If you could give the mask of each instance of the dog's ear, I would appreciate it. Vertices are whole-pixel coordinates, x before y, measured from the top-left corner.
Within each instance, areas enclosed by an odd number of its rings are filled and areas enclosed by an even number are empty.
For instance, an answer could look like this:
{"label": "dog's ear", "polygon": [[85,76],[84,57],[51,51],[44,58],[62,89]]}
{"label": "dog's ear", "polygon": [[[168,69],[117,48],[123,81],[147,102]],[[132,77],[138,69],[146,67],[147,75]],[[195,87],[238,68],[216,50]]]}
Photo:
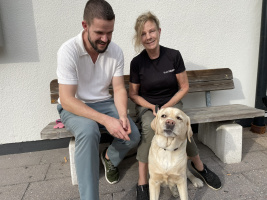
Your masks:
{"label": "dog's ear", "polygon": [[191,141],[190,137],[191,138],[193,134],[191,127],[190,119],[187,115],[187,133],[188,141],[191,142]]}
{"label": "dog's ear", "polygon": [[156,132],[157,118],[158,117],[156,117],[152,120],[151,125],[152,130],[154,130]]}

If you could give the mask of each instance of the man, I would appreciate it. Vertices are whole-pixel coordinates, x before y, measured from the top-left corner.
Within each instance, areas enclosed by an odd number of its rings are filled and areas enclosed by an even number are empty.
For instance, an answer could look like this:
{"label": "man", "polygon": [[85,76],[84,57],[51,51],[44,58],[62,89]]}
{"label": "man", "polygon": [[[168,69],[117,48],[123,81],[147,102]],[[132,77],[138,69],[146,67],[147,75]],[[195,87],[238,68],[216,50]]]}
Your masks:
{"label": "man", "polygon": [[[111,42],[112,35],[114,27],[115,17],[113,10],[109,3],[103,0],[89,0],[86,5],[84,11],[84,19],[82,22],[83,29],[79,35],[69,40],[62,45],[58,52],[58,63],[57,72],[59,87],[60,104],[58,106],[58,110],[62,121],[75,137],[75,162],[80,195],[81,200],[88,199],[99,200],[99,160],[98,155],[99,149],[100,133],[99,128],[106,128],[110,134],[114,137],[112,144],[101,155],[101,159],[105,169],[105,176],[110,185],[119,182],[119,175],[117,167],[129,150],[137,146],[140,139],[140,133],[132,120],[127,117],[127,93],[124,86],[123,72],[124,60],[122,50],[115,43]],[[112,83],[114,92],[114,101],[111,97],[108,90],[110,83]]]}

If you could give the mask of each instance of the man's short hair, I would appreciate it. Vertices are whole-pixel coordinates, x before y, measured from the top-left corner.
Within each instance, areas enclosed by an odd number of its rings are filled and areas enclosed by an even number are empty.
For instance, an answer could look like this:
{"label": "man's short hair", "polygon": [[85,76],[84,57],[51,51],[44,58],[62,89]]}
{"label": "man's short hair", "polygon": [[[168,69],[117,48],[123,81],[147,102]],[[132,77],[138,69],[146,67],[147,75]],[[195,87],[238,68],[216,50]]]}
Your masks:
{"label": "man's short hair", "polygon": [[84,11],[84,15],[83,18],[87,23],[89,25],[91,24],[94,18],[96,18],[106,20],[111,20],[115,19],[115,15],[112,8],[110,4],[104,0],[89,0],[86,4]]}

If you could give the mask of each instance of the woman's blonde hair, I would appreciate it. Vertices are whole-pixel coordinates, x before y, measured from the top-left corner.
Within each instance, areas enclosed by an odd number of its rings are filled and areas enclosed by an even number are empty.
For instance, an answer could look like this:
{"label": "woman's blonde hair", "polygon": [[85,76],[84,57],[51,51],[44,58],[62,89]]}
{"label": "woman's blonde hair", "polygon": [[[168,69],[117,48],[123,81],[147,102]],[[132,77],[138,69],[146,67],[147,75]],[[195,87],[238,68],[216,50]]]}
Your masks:
{"label": "woman's blonde hair", "polygon": [[144,25],[147,21],[155,22],[157,29],[160,29],[160,24],[158,18],[149,11],[149,12],[144,13],[139,16],[136,20],[135,27],[135,34],[133,40],[134,38],[134,47],[136,52],[140,52],[143,48],[141,40],[141,37]]}

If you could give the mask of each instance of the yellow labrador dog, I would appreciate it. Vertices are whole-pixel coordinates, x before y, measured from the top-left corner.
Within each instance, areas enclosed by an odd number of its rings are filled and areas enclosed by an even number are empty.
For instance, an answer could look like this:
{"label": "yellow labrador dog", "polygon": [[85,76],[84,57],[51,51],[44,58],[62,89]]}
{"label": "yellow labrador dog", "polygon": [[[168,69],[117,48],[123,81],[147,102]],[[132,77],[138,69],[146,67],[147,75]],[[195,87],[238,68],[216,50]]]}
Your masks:
{"label": "yellow labrador dog", "polygon": [[149,171],[150,177],[149,181],[150,199],[155,200],[159,199],[160,190],[160,186],[168,185],[174,197],[178,197],[180,193],[180,200],[188,200],[187,182],[187,178],[192,182],[195,187],[202,187],[203,183],[200,179],[196,178],[187,168],[187,157],[186,150],[187,140],[191,142],[190,138],[193,134],[191,129],[190,122],[190,118],[183,112],[177,108],[163,108],[158,111],[157,115],[151,124],[152,129],[156,132],[150,148],[148,161],[149,165]]}

